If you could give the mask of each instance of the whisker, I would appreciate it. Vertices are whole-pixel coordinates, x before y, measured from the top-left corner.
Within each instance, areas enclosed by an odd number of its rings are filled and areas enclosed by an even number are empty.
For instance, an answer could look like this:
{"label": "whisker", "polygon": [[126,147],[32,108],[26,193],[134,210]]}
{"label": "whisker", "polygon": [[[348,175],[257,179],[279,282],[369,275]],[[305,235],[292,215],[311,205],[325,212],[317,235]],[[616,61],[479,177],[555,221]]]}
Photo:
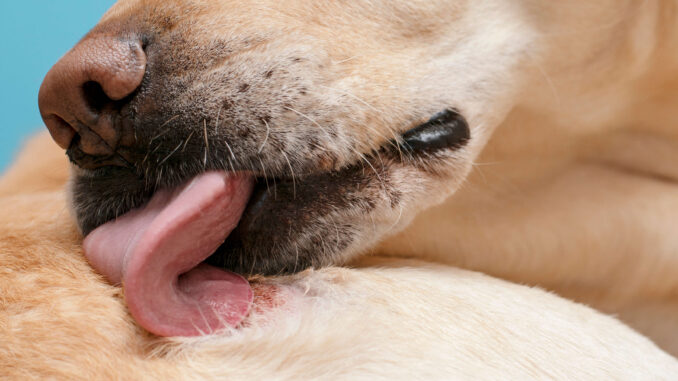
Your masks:
{"label": "whisker", "polygon": [[166,126],[173,121],[180,117],[180,115],[175,115],[162,124],[160,127],[161,128]]}
{"label": "whisker", "polygon": [[205,151],[204,155],[203,166],[206,166],[209,150],[209,144],[207,132],[207,126],[206,119],[203,119],[204,140],[205,144]]}
{"label": "whisker", "polygon": [[164,167],[160,166],[156,176],[156,187],[160,185],[161,184],[162,174],[163,176],[163,171]]}
{"label": "whisker", "polygon": [[238,161],[237,160],[235,156],[231,147],[226,139],[224,139],[224,142],[226,146],[229,151],[231,157],[234,161]]}
{"label": "whisker", "polygon": [[359,55],[355,55],[345,59],[338,61],[333,62],[333,64],[341,64],[358,58],[362,56]]}
{"label": "whisker", "polygon": [[404,207],[401,203],[400,205],[399,214],[397,219],[396,220],[391,226],[391,227],[386,230],[388,231],[392,231],[400,222],[402,218],[403,214]]}
{"label": "whisker", "polygon": [[[385,183],[376,169],[365,155],[356,150],[352,148],[350,149],[357,155],[358,155],[361,160],[361,164],[364,161],[372,170],[376,176],[383,190],[386,191],[387,189]],[[363,168],[364,170],[364,166],[363,164]]]}
{"label": "whisker", "polygon": [[291,172],[291,174],[293,185],[293,199],[296,199],[296,185],[295,174],[293,168],[289,159],[287,155],[284,151],[285,150],[280,150],[281,153],[287,162]]}
{"label": "whisker", "polygon": [[269,183],[268,181],[268,177],[266,171],[265,165],[260,156],[258,159],[260,162],[263,174],[264,179],[266,184],[267,190],[268,191],[270,191]]}
{"label": "whisker", "polygon": [[295,272],[296,274],[299,261],[299,249],[298,244],[295,240],[295,252],[296,250],[295,259],[295,263],[293,271],[294,274]]}
{"label": "whisker", "polygon": [[197,324],[191,320],[191,325],[198,331],[201,336],[204,336],[208,333],[199,328]]}
{"label": "whisker", "polygon": [[266,120],[264,119],[262,119],[267,129],[265,138],[258,151],[258,154],[260,154],[263,150],[269,138],[270,132],[270,127]]}
{"label": "whisker", "polygon": [[182,145],[181,141],[174,150],[170,152],[170,154],[165,157],[165,158],[157,165],[160,166],[166,162],[173,154],[177,152]]}
{"label": "whisker", "polygon": [[231,158],[228,158],[229,165],[230,165],[232,172],[235,172],[235,168],[233,162],[237,162],[237,160],[231,147],[226,139],[224,139],[224,142],[227,148],[230,153]]}
{"label": "whisker", "polygon": [[287,106],[284,106],[284,108],[297,114],[310,121],[324,132],[329,140],[331,136],[327,130],[311,117],[299,111]]}
{"label": "whisker", "polygon": [[188,143],[192,137],[194,135],[195,131],[192,131],[191,133],[185,141],[181,152],[184,152],[186,148]]}
{"label": "whisker", "polygon": [[386,192],[387,189],[385,183],[376,169],[370,162],[367,158],[363,157],[362,156],[362,160],[365,161],[375,174],[384,191]]}
{"label": "whisker", "polygon": [[218,134],[219,120],[220,120],[221,108],[219,108],[216,119],[215,124],[214,131],[216,136]]}
{"label": "whisker", "polygon": [[[209,332],[207,333],[211,334],[213,333],[213,329],[209,323],[209,322],[204,314],[204,313],[200,305],[198,303],[197,307],[203,321],[209,330]],[[201,335],[205,333],[201,331]]]}
{"label": "whisker", "polygon": [[[255,268],[258,256],[259,255],[255,252],[249,272],[251,275],[254,271],[254,267]],[[241,261],[241,266],[242,264],[242,259]]]}
{"label": "whisker", "polygon": [[232,160],[230,159],[232,158],[227,158],[227,159],[229,166],[230,167],[232,172],[235,173],[236,171]]}
{"label": "whisker", "polygon": [[150,147],[151,144],[157,139],[163,136],[168,133],[171,129],[167,129],[165,130],[159,134],[150,139],[148,146]]}

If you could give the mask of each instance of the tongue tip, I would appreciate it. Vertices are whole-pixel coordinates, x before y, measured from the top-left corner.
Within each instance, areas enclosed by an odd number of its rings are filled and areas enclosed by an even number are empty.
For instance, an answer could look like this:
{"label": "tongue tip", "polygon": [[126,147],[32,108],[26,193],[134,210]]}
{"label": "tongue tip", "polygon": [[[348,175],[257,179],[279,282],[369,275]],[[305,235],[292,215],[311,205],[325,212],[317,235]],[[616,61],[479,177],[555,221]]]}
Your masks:
{"label": "tongue tip", "polygon": [[173,303],[163,303],[149,308],[147,298],[136,298],[134,294],[127,296],[127,303],[131,313],[142,327],[152,333],[163,337],[184,336],[199,336],[216,333],[222,330],[239,326],[248,315],[253,303],[254,293],[248,281],[240,275],[205,265],[201,265],[181,276],[172,291],[172,296],[158,298],[159,301],[173,300]]}
{"label": "tongue tip", "polygon": [[122,283],[130,312],[140,325],[152,333],[163,336],[196,336],[239,325],[247,315],[253,300],[253,293],[247,280],[239,275],[201,264],[221,244],[236,225],[251,195],[253,184],[251,176],[218,172],[201,174],[183,187],[173,192],[163,191],[156,193],[148,204],[96,229],[82,242],[85,252],[92,265],[114,284]]}

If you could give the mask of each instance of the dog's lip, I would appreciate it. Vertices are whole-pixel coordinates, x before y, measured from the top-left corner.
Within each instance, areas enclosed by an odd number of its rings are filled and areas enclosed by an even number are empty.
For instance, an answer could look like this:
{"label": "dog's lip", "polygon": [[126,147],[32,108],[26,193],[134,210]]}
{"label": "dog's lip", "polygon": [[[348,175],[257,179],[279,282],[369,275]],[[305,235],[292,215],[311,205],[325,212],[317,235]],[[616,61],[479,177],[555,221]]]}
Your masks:
{"label": "dog's lip", "polygon": [[[314,187],[303,187],[306,176],[311,181],[321,175],[334,173],[333,181],[341,181],[341,177],[356,164],[341,169],[303,173],[294,178],[271,176],[257,177],[260,186],[250,191],[250,196],[244,203],[244,209],[241,213],[240,218],[233,227],[238,229],[225,235],[223,245],[215,247],[211,256],[203,258],[207,264],[213,264],[218,267],[236,269],[243,272],[259,272],[259,270],[238,266],[232,266],[230,259],[241,259],[249,253],[243,251],[243,241],[251,249],[260,244],[247,237],[258,239],[256,234],[267,236],[276,232],[265,226],[276,226],[280,228],[292,222],[284,219],[275,220],[278,209],[283,209],[311,203],[309,200],[315,199],[313,192]],[[462,116],[453,110],[445,110],[434,116],[427,122],[406,132],[401,139],[390,141],[380,148],[379,152],[394,152],[397,148],[400,154],[395,159],[401,161],[409,161],[412,157],[420,155],[426,157],[444,149],[455,149],[463,147],[469,139],[468,125]],[[138,187],[136,192],[132,190],[131,196],[126,198],[128,205],[137,207],[143,203],[148,204],[147,200],[155,197],[153,193]],[[88,220],[81,220],[83,231],[87,234],[97,227],[96,217],[90,224]],[[251,179],[261,175],[259,171],[249,167],[246,172]],[[276,190],[280,184],[285,184],[282,199],[278,200]],[[297,199],[296,185],[302,185],[302,198]],[[271,225],[263,219],[273,216],[275,224]],[[94,176],[106,176],[106,172],[94,172]],[[271,194],[270,181],[272,190],[273,199],[259,196]],[[121,280],[121,276],[113,277],[109,276],[114,282]],[[208,168],[203,170],[210,171],[223,169]],[[185,174],[197,177],[203,176],[199,174]],[[115,215],[109,209],[106,215]],[[339,203],[342,196],[336,193]],[[154,194],[164,192],[162,188]],[[284,192],[290,188],[293,192]],[[265,181],[266,189],[262,188]]]}
{"label": "dog's lip", "polygon": [[246,316],[252,302],[252,292],[248,282],[238,275],[201,263],[218,248],[238,223],[252,193],[253,179],[251,175],[222,172],[208,172],[197,176],[183,186],[172,191],[164,190],[157,192],[147,204],[99,227],[86,237],[84,244],[85,253],[92,265],[113,283],[123,283],[125,290],[125,297],[130,311],[139,324],[151,332],[163,336],[191,336],[209,333],[221,328],[238,325]]}

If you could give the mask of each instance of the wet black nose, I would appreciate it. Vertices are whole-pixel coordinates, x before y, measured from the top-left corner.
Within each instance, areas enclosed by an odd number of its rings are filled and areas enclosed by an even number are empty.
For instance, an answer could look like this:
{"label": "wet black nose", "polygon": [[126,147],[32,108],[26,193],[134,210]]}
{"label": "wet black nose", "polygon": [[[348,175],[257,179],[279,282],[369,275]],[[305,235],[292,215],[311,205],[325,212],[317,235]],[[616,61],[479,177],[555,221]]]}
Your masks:
{"label": "wet black nose", "polygon": [[117,153],[118,146],[133,138],[133,131],[127,131],[120,111],[127,102],[129,98],[141,84],[146,68],[146,58],[141,41],[120,39],[115,37],[99,36],[84,39],[60,60],[48,73],[42,84],[39,95],[39,104],[42,117],[55,142],[64,149],[68,149],[71,159],[78,165],[85,168],[94,168],[106,165],[127,165],[125,158]]}

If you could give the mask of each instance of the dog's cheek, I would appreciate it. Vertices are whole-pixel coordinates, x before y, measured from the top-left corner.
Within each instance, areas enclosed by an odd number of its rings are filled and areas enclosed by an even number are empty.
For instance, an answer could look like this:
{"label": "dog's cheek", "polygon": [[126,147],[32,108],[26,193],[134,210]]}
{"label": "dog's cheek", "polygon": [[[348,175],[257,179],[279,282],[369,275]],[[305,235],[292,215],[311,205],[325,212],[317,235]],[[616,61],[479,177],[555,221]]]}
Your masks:
{"label": "dog's cheek", "polygon": [[[349,236],[345,239],[349,243],[339,256],[331,259],[338,263],[344,263],[374,247],[383,237],[395,234],[405,228],[420,211],[438,204],[452,195],[463,183],[472,167],[471,154],[464,148],[456,150],[446,150],[425,157],[421,157],[393,160],[388,167],[388,170],[373,178],[371,184],[362,191],[358,200],[354,201],[356,207],[343,213],[343,218],[332,218],[333,223],[339,222],[351,227]],[[332,234],[329,228],[326,234]]]}

